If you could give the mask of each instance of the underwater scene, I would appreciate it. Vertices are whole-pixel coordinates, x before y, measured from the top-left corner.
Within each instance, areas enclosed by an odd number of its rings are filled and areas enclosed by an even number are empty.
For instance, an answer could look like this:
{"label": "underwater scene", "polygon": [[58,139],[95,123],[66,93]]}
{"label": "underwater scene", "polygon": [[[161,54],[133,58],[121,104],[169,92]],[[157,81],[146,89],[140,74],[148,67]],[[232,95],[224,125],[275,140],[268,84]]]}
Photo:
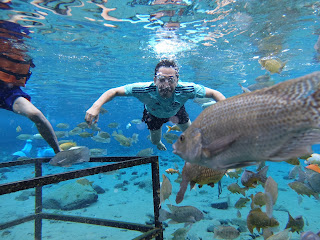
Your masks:
{"label": "underwater scene", "polygon": [[[107,163],[88,162],[89,157],[141,157],[158,156],[160,181],[160,220],[163,226],[163,238],[196,240],[219,239],[320,240],[320,234],[320,166],[319,124],[320,118],[320,72],[320,1],[310,0],[64,0],[0,0],[0,163],[38,158],[52,158],[50,162],[42,165],[42,176],[90,168]],[[154,225],[153,186],[150,165],[141,165],[45,185],[42,190],[42,212]],[[34,239],[34,221],[28,221],[12,227],[5,227],[5,223],[35,214],[35,188],[0,195],[0,240]],[[81,240],[114,239],[133,239],[142,234],[138,231],[48,219],[42,221],[42,239],[74,239]],[[19,166],[0,168],[0,185],[35,178],[35,169],[33,163]],[[161,60],[172,60],[177,66],[155,68]],[[164,104],[163,110],[154,120],[152,111],[157,113],[156,104]],[[164,118],[157,129],[155,121]],[[146,92],[152,97],[146,100],[144,96]],[[183,115],[183,121],[174,117]],[[169,116],[174,107],[178,110]]]}

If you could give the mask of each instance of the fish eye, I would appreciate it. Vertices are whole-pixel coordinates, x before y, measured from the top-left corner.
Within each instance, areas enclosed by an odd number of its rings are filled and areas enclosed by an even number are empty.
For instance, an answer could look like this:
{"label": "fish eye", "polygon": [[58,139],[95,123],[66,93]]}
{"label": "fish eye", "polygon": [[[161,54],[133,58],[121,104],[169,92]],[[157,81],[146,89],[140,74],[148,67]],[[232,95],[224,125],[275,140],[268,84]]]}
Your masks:
{"label": "fish eye", "polygon": [[184,135],[181,135],[179,139],[180,139],[180,140],[182,143],[185,139]]}

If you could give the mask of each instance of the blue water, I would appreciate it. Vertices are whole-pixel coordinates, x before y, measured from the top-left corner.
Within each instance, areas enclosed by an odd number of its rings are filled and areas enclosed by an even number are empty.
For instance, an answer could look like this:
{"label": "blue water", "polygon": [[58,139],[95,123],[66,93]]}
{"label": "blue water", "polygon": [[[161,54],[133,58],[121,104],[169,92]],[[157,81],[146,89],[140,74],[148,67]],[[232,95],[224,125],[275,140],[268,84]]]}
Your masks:
{"label": "blue water", "polygon": [[[293,1],[289,0],[271,1],[266,0],[234,1],[177,1],[181,4],[152,5],[153,1],[70,1],[17,1],[11,4],[12,10],[1,10],[1,19],[8,20],[13,16],[20,17],[18,23],[29,28],[32,32],[26,44],[36,66],[24,91],[31,95],[33,104],[41,110],[55,128],[58,123],[68,123],[71,130],[84,120],[85,112],[102,93],[111,88],[138,81],[152,81],[155,66],[162,57],[171,57],[176,59],[180,67],[180,80],[199,83],[222,92],[227,98],[242,93],[237,83],[242,83],[246,87],[255,83],[255,78],[268,72],[259,64],[258,59],[269,56],[275,57],[287,63],[280,74],[272,74],[271,78],[277,83],[319,70],[320,55],[314,48],[320,34],[319,21],[320,7],[318,1]],[[142,149],[153,147],[155,155],[159,155],[162,162],[161,171],[174,165],[166,160],[175,159],[181,167],[183,162],[171,153],[172,147],[164,141],[168,148],[166,153],[156,150],[147,138],[149,133],[146,127],[138,129],[134,124],[127,130],[126,125],[133,119],[142,118],[143,104],[133,98],[119,97],[104,106],[109,112],[100,116],[98,126],[111,134],[113,130],[106,126],[112,122],[117,122],[124,135],[130,136],[134,133],[139,133],[139,142],[129,148],[121,146],[113,138],[109,144],[98,143],[90,139],[77,136],[64,138],[92,148],[107,148],[108,156],[135,155]],[[26,118],[4,110],[0,110],[0,161],[9,161],[11,154],[22,149],[26,143],[15,138],[21,133],[36,134],[37,128]],[[201,107],[190,100],[185,106],[193,121],[201,111]],[[37,148],[49,146],[43,140],[33,140],[32,158],[36,156]],[[277,166],[285,172],[279,173],[276,168],[271,170],[276,174],[280,174],[279,181],[286,175],[290,167],[282,163]],[[174,30],[168,30],[165,25],[172,22],[179,23],[180,27]],[[150,16],[162,11],[168,15],[150,20]],[[109,11],[108,16],[101,16],[103,6]],[[307,229],[316,232],[320,230],[318,224],[316,228]],[[315,146],[314,151],[320,152],[319,146]],[[15,130],[18,126],[22,129],[20,133]],[[217,190],[213,188],[214,195]]]}

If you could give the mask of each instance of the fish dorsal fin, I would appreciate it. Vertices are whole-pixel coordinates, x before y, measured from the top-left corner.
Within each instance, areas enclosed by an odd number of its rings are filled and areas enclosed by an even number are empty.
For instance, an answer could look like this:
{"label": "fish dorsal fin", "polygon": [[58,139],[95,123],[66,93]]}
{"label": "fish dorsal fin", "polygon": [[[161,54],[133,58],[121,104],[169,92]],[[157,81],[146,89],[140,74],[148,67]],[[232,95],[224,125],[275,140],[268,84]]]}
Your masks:
{"label": "fish dorsal fin", "polygon": [[290,100],[305,98],[312,94],[314,92],[320,89],[320,71],[319,71],[304,76],[286,81],[265,89],[257,90],[259,91],[254,92],[254,94],[260,94],[258,95],[264,94],[262,95],[267,94],[275,95],[281,98],[284,98]]}
{"label": "fish dorsal fin", "polygon": [[171,204],[167,204],[167,206],[170,210],[172,212],[176,211],[178,208],[178,207]]}
{"label": "fish dorsal fin", "polygon": [[203,157],[209,159],[223,151],[228,148],[237,140],[239,136],[238,134],[233,134],[235,135],[230,135],[224,136],[218,139],[217,139],[208,145],[202,148],[202,153]]}

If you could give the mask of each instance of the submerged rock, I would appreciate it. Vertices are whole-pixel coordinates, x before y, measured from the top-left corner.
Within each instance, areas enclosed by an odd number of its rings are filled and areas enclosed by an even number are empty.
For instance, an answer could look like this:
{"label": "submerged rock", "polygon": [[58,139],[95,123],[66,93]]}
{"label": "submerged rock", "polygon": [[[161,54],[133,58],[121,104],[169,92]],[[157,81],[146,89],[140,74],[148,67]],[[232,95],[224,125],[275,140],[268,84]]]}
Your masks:
{"label": "submerged rock", "polygon": [[46,195],[44,194],[43,207],[49,209],[73,210],[76,209],[84,208],[88,206],[97,201],[98,197],[98,194],[90,184],[86,185],[81,184],[77,182],[66,184],[60,187]]}

